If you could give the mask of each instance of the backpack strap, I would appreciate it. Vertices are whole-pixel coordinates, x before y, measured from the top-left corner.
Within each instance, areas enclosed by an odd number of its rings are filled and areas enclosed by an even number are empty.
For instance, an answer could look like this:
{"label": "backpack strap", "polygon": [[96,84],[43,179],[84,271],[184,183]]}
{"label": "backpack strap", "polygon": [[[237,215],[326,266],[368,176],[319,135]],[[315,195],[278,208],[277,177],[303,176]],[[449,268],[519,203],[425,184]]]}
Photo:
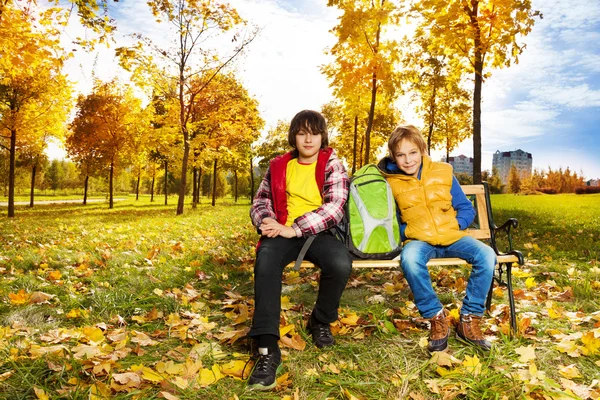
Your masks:
{"label": "backpack strap", "polygon": [[308,237],[301,250],[296,260],[294,267],[295,270],[298,271],[306,253],[308,250],[310,246],[316,237],[316,235],[313,235]]}

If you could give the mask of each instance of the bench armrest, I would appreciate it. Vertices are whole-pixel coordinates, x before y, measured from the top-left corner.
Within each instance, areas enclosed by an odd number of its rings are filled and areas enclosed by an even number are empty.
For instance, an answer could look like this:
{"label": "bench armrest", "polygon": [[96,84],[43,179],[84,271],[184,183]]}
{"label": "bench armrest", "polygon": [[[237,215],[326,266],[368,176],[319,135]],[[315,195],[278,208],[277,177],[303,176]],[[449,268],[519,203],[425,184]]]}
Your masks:
{"label": "bench armrest", "polygon": [[[495,226],[493,228],[493,233],[492,237],[491,244],[496,254],[501,255],[509,255],[511,254],[517,256],[519,259],[519,263],[523,265],[523,257],[520,251],[514,249],[512,240],[511,229],[518,227],[518,220],[514,218],[509,218],[504,224],[499,227]],[[508,241],[508,248],[505,252],[501,252],[498,248],[496,241],[496,237],[500,234],[505,235]]]}

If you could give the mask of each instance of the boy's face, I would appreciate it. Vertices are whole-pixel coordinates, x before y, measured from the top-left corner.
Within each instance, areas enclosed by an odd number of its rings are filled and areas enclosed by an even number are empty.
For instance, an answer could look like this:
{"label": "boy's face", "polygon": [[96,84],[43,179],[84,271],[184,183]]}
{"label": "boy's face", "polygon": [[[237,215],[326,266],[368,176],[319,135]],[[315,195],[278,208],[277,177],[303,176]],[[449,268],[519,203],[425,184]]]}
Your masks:
{"label": "boy's face", "polygon": [[417,145],[408,140],[402,140],[396,147],[394,154],[394,159],[399,168],[406,174],[412,176],[417,177],[422,161],[422,155],[420,150]]}
{"label": "boy's face", "polygon": [[321,147],[322,137],[320,133],[314,134],[310,130],[305,128],[301,128],[296,135],[296,147],[298,151],[299,155],[299,162],[306,163],[312,163],[316,161],[318,157],[318,153]]}

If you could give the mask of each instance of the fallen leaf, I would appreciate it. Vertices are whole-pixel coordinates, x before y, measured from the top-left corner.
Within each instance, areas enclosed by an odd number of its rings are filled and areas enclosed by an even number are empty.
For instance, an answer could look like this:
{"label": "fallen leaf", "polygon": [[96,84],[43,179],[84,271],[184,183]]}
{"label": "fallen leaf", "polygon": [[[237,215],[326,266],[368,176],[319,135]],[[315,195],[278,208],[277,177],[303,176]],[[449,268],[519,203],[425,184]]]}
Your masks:
{"label": "fallen leaf", "polygon": [[8,295],[10,303],[16,305],[21,305],[26,304],[29,302],[30,294],[26,293],[24,289],[20,289],[16,294],[10,293]]}
{"label": "fallen leaf", "polygon": [[34,391],[36,395],[37,399],[42,400],[49,400],[49,397],[44,390],[40,388],[34,387]]}
{"label": "fallen leaf", "polygon": [[520,355],[519,360],[519,362],[524,363],[526,363],[536,358],[534,346],[522,346],[520,347],[515,349],[515,352]]}
{"label": "fallen leaf", "polygon": [[560,366],[560,367],[558,371],[562,376],[569,379],[578,378],[582,377],[582,376],[577,367],[574,363],[570,365],[566,366]]}

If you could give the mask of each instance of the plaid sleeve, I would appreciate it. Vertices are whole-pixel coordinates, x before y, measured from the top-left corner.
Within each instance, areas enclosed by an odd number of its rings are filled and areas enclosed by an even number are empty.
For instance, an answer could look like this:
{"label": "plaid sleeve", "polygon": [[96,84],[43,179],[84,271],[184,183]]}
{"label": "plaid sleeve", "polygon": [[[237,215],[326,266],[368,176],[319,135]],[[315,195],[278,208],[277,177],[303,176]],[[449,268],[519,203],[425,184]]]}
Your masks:
{"label": "plaid sleeve", "polygon": [[275,219],[276,219],[276,215],[274,211],[271,189],[271,177],[270,168],[269,168],[260,184],[253,201],[250,211],[250,215],[253,225],[258,228],[264,219],[269,217]]}
{"label": "plaid sleeve", "polygon": [[339,159],[333,153],[327,164],[325,171],[325,179],[323,189],[323,205],[314,211],[306,213],[296,219],[292,226],[300,236],[307,237],[327,230],[335,226],[342,220],[344,213],[344,206],[347,200],[349,189],[349,179],[345,168]]}

